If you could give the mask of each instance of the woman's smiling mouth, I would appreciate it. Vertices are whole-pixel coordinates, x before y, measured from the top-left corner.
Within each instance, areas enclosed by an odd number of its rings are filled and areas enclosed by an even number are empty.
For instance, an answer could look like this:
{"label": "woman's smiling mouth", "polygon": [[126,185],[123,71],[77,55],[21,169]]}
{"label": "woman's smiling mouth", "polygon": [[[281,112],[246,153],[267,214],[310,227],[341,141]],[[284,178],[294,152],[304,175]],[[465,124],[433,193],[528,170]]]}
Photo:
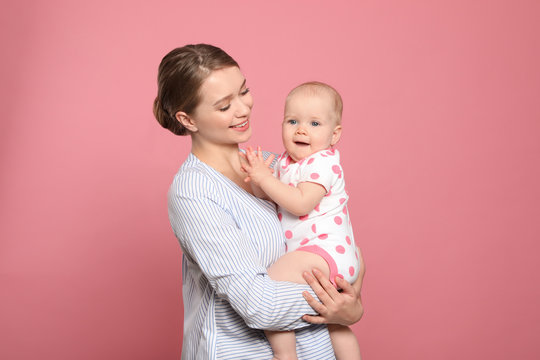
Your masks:
{"label": "woman's smiling mouth", "polygon": [[230,126],[229,128],[239,131],[244,131],[248,129],[249,127],[249,119],[244,122],[237,125]]}

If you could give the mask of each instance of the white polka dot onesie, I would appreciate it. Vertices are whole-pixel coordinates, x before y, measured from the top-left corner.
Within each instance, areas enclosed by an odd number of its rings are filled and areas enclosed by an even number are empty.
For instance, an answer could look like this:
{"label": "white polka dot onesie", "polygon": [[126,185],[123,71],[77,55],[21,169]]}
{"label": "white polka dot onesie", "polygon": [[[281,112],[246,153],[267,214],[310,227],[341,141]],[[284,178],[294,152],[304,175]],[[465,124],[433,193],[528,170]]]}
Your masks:
{"label": "white polka dot onesie", "polygon": [[302,182],[313,182],[321,185],[328,191],[321,201],[310,213],[300,217],[292,214],[280,207],[278,213],[287,242],[287,252],[298,250],[311,252],[319,255],[325,259],[330,269],[330,281],[334,281],[335,276],[339,276],[351,283],[358,277],[359,269],[359,260],[347,208],[348,196],[345,190],[345,185],[342,168],[339,162],[339,152],[334,149],[327,149],[313,154],[303,160],[293,163],[290,157],[286,152],[279,156],[274,168],[274,175],[284,183],[295,187]]}

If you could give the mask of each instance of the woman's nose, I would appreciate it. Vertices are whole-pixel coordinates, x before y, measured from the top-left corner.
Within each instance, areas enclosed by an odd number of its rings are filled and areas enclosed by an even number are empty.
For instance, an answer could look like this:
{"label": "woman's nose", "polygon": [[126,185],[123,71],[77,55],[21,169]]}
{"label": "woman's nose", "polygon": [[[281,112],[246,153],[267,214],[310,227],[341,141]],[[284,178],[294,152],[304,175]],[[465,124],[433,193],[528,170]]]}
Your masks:
{"label": "woman's nose", "polygon": [[238,105],[236,113],[235,113],[237,117],[245,117],[249,115],[251,110],[252,104],[249,100],[249,99],[238,98]]}

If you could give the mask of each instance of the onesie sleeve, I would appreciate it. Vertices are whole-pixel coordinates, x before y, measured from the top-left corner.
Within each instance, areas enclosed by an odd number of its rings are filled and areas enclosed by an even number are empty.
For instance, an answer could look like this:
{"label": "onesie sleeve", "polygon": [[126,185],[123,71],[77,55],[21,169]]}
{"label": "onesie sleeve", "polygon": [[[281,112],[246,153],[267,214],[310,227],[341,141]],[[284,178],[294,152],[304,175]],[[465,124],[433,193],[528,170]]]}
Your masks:
{"label": "onesie sleeve", "polygon": [[200,268],[214,290],[217,296],[229,302],[232,307],[245,321],[250,328],[277,330],[292,330],[310,325],[300,318],[305,314],[315,314],[302,295],[302,291],[308,291],[315,296],[309,285],[272,281],[268,275],[266,268],[260,264],[252,241],[237,225],[232,216],[222,204],[208,180],[196,173],[189,173],[169,193],[169,217],[175,234],[187,259]]}
{"label": "onesie sleeve", "polygon": [[329,192],[332,186],[342,175],[342,169],[339,160],[339,155],[334,150],[322,150],[310,156],[304,160],[299,169],[299,175],[300,177],[299,182],[310,182],[320,184]]}

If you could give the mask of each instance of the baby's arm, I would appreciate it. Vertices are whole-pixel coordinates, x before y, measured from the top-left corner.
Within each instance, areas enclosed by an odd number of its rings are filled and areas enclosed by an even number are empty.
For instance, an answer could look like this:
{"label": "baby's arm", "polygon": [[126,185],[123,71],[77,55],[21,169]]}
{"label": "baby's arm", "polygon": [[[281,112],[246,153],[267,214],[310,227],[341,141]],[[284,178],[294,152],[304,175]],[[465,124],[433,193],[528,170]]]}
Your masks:
{"label": "baby's arm", "polygon": [[292,214],[299,216],[306,215],[318,205],[327,191],[323,186],[319,184],[308,182],[299,183],[296,187],[285,184],[273,176],[263,158],[260,149],[256,153],[250,148],[248,148],[245,155],[245,161],[242,162],[242,166],[248,175],[245,181],[250,181],[260,188],[269,198]]}

